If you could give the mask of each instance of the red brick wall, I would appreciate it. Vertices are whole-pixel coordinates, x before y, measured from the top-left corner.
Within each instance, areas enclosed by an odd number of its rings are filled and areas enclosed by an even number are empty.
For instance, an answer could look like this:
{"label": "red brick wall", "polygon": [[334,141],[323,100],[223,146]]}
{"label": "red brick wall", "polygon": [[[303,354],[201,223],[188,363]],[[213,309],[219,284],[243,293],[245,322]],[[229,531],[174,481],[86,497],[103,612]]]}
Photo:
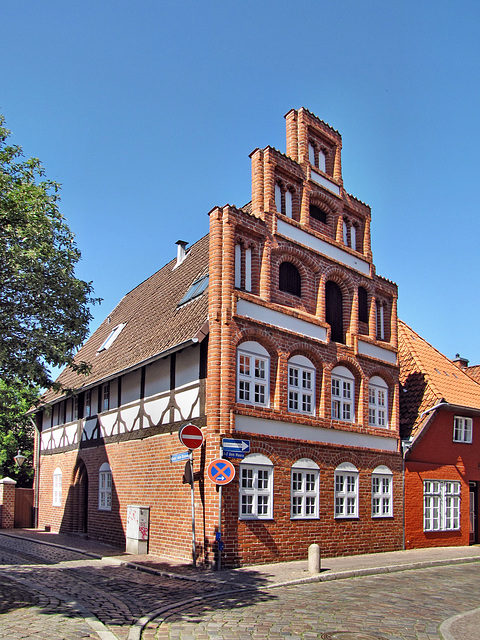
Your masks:
{"label": "red brick wall", "polygon": [[[444,410],[436,411],[424,433],[407,455],[405,466],[405,542],[407,548],[443,546],[469,545],[469,481],[480,483],[480,417],[473,416],[473,440],[471,444],[453,442],[453,424],[455,415],[467,415]],[[461,531],[448,531],[424,532],[423,527],[423,483],[424,479],[460,481],[461,485]],[[477,495],[477,514],[480,507]]]}

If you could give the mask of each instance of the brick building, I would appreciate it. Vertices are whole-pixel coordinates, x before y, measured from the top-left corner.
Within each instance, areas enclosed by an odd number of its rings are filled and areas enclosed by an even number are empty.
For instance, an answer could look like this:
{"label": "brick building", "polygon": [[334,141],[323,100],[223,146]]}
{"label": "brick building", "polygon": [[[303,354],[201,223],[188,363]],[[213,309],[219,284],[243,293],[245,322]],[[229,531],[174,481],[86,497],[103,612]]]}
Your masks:
{"label": "brick building", "polygon": [[76,390],[72,396],[49,392],[44,399],[51,408],[37,413],[39,525],[83,533],[124,545],[128,505],[144,505],[150,512],[149,549],[158,554],[187,559],[191,552],[190,484],[182,484],[183,467],[169,457],[179,451],[178,430],[187,420],[202,428],[205,443],[194,454],[196,549],[200,558],[212,563],[217,551],[218,491],[204,473],[209,462],[218,457],[223,438],[243,439],[249,445],[247,456],[234,460],[236,476],[223,490],[221,519],[224,561],[229,565],[304,558],[310,543],[319,542],[325,557],[402,548],[402,462],[399,446],[396,284],[375,274],[370,241],[371,208],[345,191],[341,174],[341,134],[303,108],[286,114],[287,136],[286,155],[270,147],[252,151],[252,201],[244,207],[215,207],[210,213],[210,233],[189,249],[179,241],[177,257],[126,296],[81,349],[77,358],[91,363],[90,377],[81,380],[68,369],[60,375],[60,382]]}
{"label": "brick building", "polygon": [[478,488],[480,481],[480,385],[469,374],[478,375],[478,367],[467,368],[468,361],[461,358],[451,361],[435,349],[404,323],[399,320],[399,355],[401,388],[400,407],[401,433],[405,450],[405,548],[465,545],[479,543],[478,524]]}

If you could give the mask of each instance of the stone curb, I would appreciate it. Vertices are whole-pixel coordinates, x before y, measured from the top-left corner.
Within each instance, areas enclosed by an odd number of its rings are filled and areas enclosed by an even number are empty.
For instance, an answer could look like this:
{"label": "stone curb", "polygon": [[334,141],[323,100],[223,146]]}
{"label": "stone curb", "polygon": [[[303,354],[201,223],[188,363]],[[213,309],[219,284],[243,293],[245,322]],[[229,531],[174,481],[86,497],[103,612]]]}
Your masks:
{"label": "stone curb", "polygon": [[457,621],[477,615],[480,616],[480,608],[472,610],[456,615],[442,622],[439,627],[439,632],[444,640],[456,640],[456,638],[451,632],[451,628]]}

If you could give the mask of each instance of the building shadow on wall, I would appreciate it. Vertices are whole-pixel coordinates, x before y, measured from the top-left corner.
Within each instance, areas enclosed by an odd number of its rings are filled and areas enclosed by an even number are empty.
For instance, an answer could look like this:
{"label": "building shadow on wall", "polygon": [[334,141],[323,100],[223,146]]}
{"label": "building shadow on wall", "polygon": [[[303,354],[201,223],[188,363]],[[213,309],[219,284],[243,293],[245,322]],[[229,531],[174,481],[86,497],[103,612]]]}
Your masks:
{"label": "building shadow on wall", "polygon": [[[113,473],[104,470],[110,467],[107,452],[103,438],[98,438],[87,441],[81,441],[77,452],[77,456],[69,483],[62,520],[59,529],[60,533],[88,538],[107,543],[124,551],[126,540],[125,531],[121,516],[118,495],[116,491]],[[101,482],[108,482],[109,486],[101,486]],[[103,469],[102,479],[100,472]]]}
{"label": "building shadow on wall", "polygon": [[414,372],[409,375],[401,386],[400,397],[400,433],[402,438],[409,438],[411,434],[412,425],[415,424],[418,415],[423,401],[426,387],[426,383],[424,374],[419,372]]}

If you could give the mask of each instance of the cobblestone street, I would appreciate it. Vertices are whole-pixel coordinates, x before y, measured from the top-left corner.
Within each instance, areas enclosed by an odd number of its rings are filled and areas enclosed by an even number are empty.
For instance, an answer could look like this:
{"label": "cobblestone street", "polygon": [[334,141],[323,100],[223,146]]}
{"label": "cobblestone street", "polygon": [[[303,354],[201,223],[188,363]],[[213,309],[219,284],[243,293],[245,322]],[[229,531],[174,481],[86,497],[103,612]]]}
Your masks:
{"label": "cobblestone street", "polygon": [[[259,574],[255,581],[242,582],[242,574],[229,572],[229,580],[215,581],[211,573],[198,573],[196,579],[163,575],[134,569],[114,558],[93,558],[83,553],[22,538],[0,535],[0,638],[11,640],[100,638],[104,640],[231,640],[243,639],[274,640],[385,640],[440,640],[439,624],[452,617],[480,607],[480,575],[478,562],[471,562],[303,584],[268,586]],[[457,632],[446,640],[478,640],[480,633],[474,623],[462,618],[452,628]]]}

